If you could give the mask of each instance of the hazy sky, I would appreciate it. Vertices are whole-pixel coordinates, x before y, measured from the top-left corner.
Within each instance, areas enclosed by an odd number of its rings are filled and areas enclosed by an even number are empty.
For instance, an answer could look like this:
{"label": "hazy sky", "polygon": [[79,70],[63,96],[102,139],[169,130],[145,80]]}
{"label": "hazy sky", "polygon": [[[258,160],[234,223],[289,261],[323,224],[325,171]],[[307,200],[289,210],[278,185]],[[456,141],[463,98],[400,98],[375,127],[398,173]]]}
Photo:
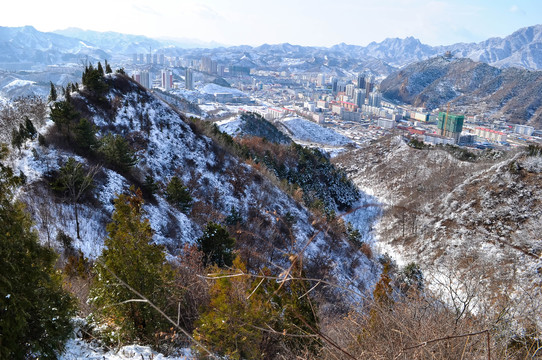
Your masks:
{"label": "hazy sky", "polygon": [[230,45],[246,44],[251,45],[271,44],[287,42],[294,44],[328,46],[343,42],[349,44],[366,45],[372,41],[381,41],[388,37],[401,37],[414,36],[424,43],[432,45],[479,41],[496,36],[505,36],[522,27],[542,23],[542,0],[444,0],[440,1],[418,0],[207,0],[96,0],[87,1],[67,0],[41,0],[35,1],[11,0],[3,2],[0,13],[0,26],[15,26],[32,25],[41,31],[49,31],[71,27],[100,31],[112,31],[156,37],[190,38]]}

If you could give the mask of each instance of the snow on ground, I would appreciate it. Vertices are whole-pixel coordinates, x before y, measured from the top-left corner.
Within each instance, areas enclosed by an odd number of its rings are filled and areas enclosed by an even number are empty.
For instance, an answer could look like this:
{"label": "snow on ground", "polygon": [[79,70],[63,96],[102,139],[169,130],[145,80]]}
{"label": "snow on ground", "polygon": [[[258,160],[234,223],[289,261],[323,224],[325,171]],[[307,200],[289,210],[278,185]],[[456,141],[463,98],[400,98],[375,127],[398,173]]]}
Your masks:
{"label": "snow on ground", "polygon": [[234,137],[242,133],[242,128],[243,120],[241,120],[240,116],[236,116],[222,121],[216,122],[216,124],[222,132],[224,132]]}
{"label": "snow on ground", "polygon": [[225,87],[212,83],[208,83],[198,90],[202,92],[200,93],[213,95],[217,93],[226,93],[231,94],[235,96],[245,96],[247,95],[243,92],[237,89],[233,88]]}
{"label": "snow on ground", "polygon": [[12,81],[7,85],[3,87],[3,91],[9,92],[8,91],[12,90],[12,88],[22,87],[29,86],[35,84],[35,81],[17,79]]}
{"label": "snow on ground", "polygon": [[295,117],[297,118],[287,118],[280,121],[291,133],[294,140],[301,140],[299,141],[314,143],[333,146],[344,146],[352,143],[352,141],[346,137],[330,129],[321,126],[311,121]]}
{"label": "snow on ground", "polygon": [[191,353],[191,349],[184,349],[180,350],[178,355],[168,356],[155,352],[149,346],[131,345],[122,347],[118,350],[114,349],[105,349],[94,344],[89,343],[79,338],[72,338],[67,342],[65,351],[60,355],[59,360],[78,360],[82,359],[95,360],[186,360],[197,359]]}

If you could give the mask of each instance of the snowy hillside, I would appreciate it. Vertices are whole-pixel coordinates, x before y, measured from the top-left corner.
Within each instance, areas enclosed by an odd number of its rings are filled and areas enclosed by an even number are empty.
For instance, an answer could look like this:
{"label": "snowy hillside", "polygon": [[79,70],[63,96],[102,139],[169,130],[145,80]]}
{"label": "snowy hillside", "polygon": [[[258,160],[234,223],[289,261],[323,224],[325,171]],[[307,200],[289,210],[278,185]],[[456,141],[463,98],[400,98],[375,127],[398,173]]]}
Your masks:
{"label": "snowy hillside", "polygon": [[[54,196],[45,179],[48,173],[58,170],[70,156],[83,163],[91,164],[84,158],[75,155],[68,150],[51,145],[44,147],[35,142],[27,145],[16,164],[16,169],[27,175],[27,185],[19,197],[26,202],[40,233],[41,240],[58,248],[60,244],[54,241],[60,229],[73,238],[75,247],[92,259],[99,255],[106,235],[105,226],[109,221],[116,195],[126,191],[134,182],[141,184],[149,174],[162,187],[176,174],[190,190],[194,201],[192,211],[186,214],[170,206],[160,192],[144,206],[154,232],[154,241],[165,246],[173,254],[186,243],[191,243],[202,234],[202,227],[209,221],[222,221],[235,208],[247,223],[247,229],[264,237],[274,238],[282,217],[287,215],[295,220],[293,239],[279,242],[288,253],[296,253],[305,248],[314,233],[310,250],[305,254],[308,262],[321,256],[323,249],[336,265],[332,272],[347,281],[347,277],[363,288],[374,282],[375,275],[369,260],[362,254],[352,249],[350,244],[333,241],[324,229],[315,227],[313,215],[265,177],[224,150],[210,139],[199,132],[198,128],[187,123],[184,116],[127,78],[116,75],[107,80],[114,86],[106,98],[117,106],[113,111],[94,102],[80,93],[72,93],[72,99],[83,116],[91,119],[98,129],[98,137],[113,132],[129,138],[137,149],[138,164],[128,173],[123,175],[104,166],[96,178],[93,200],[82,203],[79,210],[81,239],[77,239],[73,205]],[[360,227],[369,228],[374,216],[360,217]],[[264,249],[272,244],[260,244]],[[351,268],[353,260],[359,265]],[[48,123],[49,130],[55,125]],[[50,219],[60,219],[56,223]]]}
{"label": "snowy hillside", "polygon": [[397,255],[397,259],[403,262],[415,261],[421,266],[431,285],[440,290],[455,288],[461,295],[455,299],[444,299],[458,306],[460,301],[470,300],[462,305],[469,311],[487,311],[493,314],[504,307],[512,306],[502,316],[517,321],[515,325],[526,326],[525,320],[541,309],[542,296],[540,292],[542,261],[541,242],[542,226],[540,222],[542,194],[540,188],[542,161],[541,156],[529,156],[523,152],[506,155],[491,151],[481,152],[474,163],[457,160],[452,153],[438,149],[422,150],[412,149],[399,138],[385,140],[335,159],[352,177],[360,187],[371,190],[381,201],[387,204],[384,215],[377,228],[377,232],[381,249]]}
{"label": "snowy hillside", "polygon": [[339,134],[332,130],[319,125],[311,121],[300,118],[286,118],[280,122],[287,128],[290,133],[292,138],[298,142],[302,143],[317,144],[327,146],[335,146],[339,147],[352,144],[351,140],[344,136]]}

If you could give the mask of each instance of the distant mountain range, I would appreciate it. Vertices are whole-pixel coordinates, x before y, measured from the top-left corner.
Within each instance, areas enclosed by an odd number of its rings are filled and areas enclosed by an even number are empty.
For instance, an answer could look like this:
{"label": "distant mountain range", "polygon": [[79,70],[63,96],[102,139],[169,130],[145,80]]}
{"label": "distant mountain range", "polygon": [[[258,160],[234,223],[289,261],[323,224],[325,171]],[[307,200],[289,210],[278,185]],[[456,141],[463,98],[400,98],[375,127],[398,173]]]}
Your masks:
{"label": "distant mountain range", "polygon": [[348,45],[343,43],[327,48],[292,45],[287,43],[275,45],[220,47],[215,43],[205,43],[187,39],[154,39],[138,35],[130,35],[112,32],[100,32],[71,28],[50,33],[40,32],[30,26],[14,28],[0,27],[0,68],[8,68],[5,64],[54,64],[80,61],[81,57],[96,61],[123,55],[125,59],[135,53],[148,53],[150,49],[171,55],[196,57],[205,54],[214,56],[218,60],[229,64],[243,61],[257,68],[267,69],[312,71],[338,74],[367,70],[379,75],[387,75],[398,68],[445,53],[449,51],[457,57],[463,57],[487,63],[500,68],[513,67],[520,67],[531,70],[542,69],[542,24],[521,29],[504,38],[492,38],[479,43],[462,43],[446,46],[429,46],[412,37],[402,38],[389,38],[379,43],[373,42],[365,46]]}

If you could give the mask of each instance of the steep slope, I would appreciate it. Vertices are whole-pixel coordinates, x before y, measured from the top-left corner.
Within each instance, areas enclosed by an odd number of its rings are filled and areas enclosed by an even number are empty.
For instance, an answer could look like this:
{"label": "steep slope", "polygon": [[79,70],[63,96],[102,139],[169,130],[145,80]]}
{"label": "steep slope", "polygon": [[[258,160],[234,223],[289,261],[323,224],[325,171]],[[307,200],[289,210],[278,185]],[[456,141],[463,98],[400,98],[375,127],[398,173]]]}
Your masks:
{"label": "steep slope", "polygon": [[503,70],[478,62],[467,59],[461,59],[440,56],[410,65],[386,78],[381,84],[381,89],[385,97],[419,106],[423,106],[432,109],[443,106],[450,101],[453,108],[459,106],[459,110],[471,114],[485,115],[490,118],[506,117],[511,122],[532,124],[536,126],[542,125],[542,102],[538,95],[542,90],[542,72],[524,70],[513,68]]}
{"label": "steep slope", "polygon": [[457,297],[444,299],[457,308],[482,312],[494,318],[501,310],[503,319],[515,319],[514,325],[529,326],[529,321],[542,307],[540,288],[542,281],[541,241],[542,225],[539,220],[542,213],[542,194],[539,184],[542,179],[542,156],[529,156],[523,151],[507,155],[494,152],[479,153],[477,162],[461,162],[443,149],[416,150],[409,147],[399,139],[387,139],[368,148],[355,151],[335,159],[352,177],[359,186],[372,190],[388,206],[378,228],[379,241],[384,249],[396,255],[402,262],[415,261],[424,269],[424,274],[434,288],[445,288],[457,292]]}
{"label": "steep slope", "polygon": [[[188,122],[183,115],[123,75],[111,75],[105,79],[110,88],[104,98],[95,98],[85,87],[72,94],[71,101],[81,116],[93,122],[100,137],[110,134],[123,135],[137,151],[138,163],[132,170],[119,171],[105,164],[95,178],[95,190],[79,205],[79,218],[81,239],[77,237],[73,205],[66,199],[56,196],[49,185],[51,177],[70,156],[89,166],[97,163],[93,156],[86,158],[74,154],[68,142],[61,140],[52,123],[48,124],[47,147],[28,142],[15,166],[26,175],[27,183],[20,196],[32,214],[42,241],[62,251],[62,245],[56,239],[61,230],[73,239],[73,247],[92,259],[100,253],[105,235],[105,224],[109,221],[115,196],[128,190],[131,185],[142,186],[147,176],[152,176],[159,188],[163,188],[175,174],[190,190],[194,203],[186,214],[168,204],[162,191],[149,196],[145,208],[153,230],[155,242],[166,246],[170,254],[174,255],[186,244],[193,243],[202,233],[203,227],[210,221],[225,223],[225,218],[235,210],[242,221],[236,231],[237,249],[251,259],[251,266],[277,264],[288,265],[287,254],[297,254],[304,257],[307,268],[311,274],[338,278],[342,282],[364,290],[373,283],[377,269],[370,260],[345,239],[345,235],[330,229],[324,218],[316,216],[279,188],[278,182],[243,162],[221,145],[204,135],[198,124]],[[363,208],[360,212],[367,212],[359,226],[367,228],[376,214]],[[356,205],[363,205],[371,200],[360,197]],[[320,265],[333,263],[325,268]]]}

